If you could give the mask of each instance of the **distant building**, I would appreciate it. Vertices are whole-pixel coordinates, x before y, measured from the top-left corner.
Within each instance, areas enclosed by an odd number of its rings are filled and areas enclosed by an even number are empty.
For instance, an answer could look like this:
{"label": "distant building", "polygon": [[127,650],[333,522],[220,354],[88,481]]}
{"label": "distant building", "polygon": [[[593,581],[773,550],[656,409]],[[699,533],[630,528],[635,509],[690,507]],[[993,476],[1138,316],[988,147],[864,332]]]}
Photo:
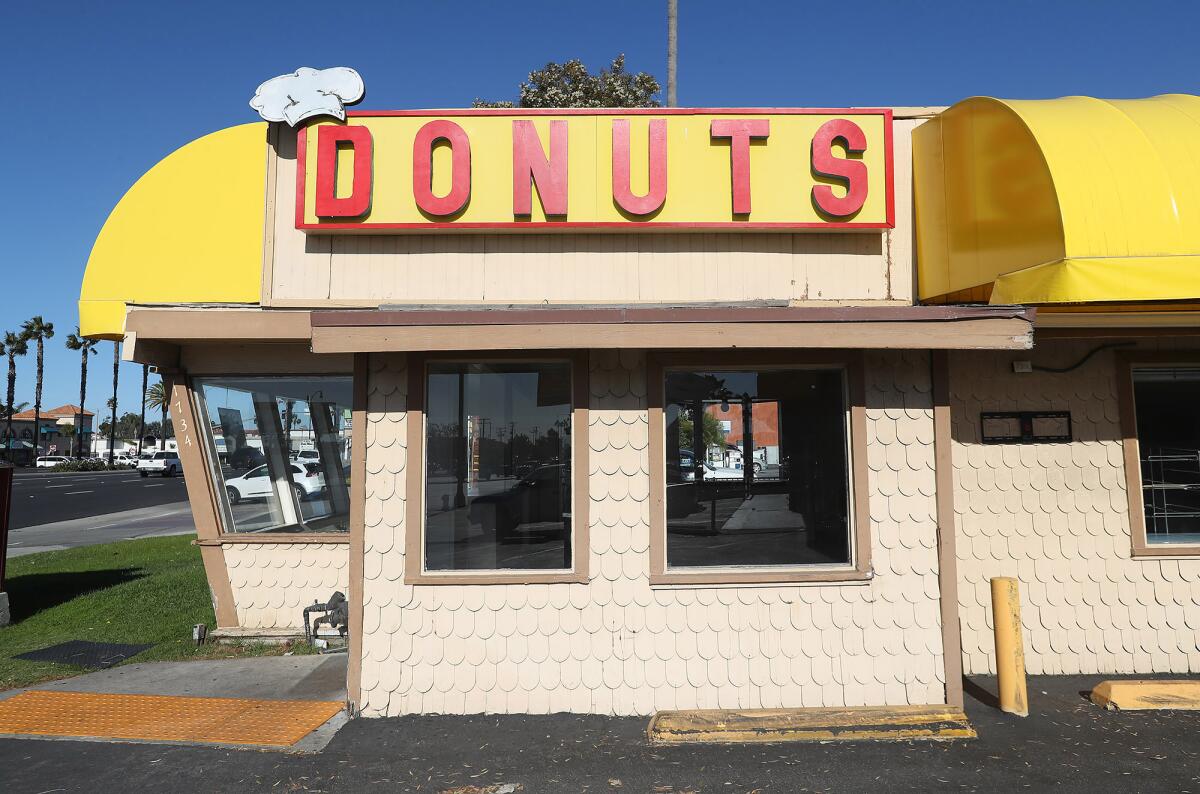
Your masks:
{"label": "distant building", "polygon": [[[79,441],[75,436],[81,433],[83,449],[90,448],[93,432],[93,412],[82,410],[78,405],[67,404],[44,410],[40,412],[40,436],[38,440],[39,449],[34,453],[33,448],[35,429],[35,416],[32,408],[13,415],[12,437],[17,443],[13,445],[16,450],[24,450],[30,455],[71,454],[78,447]],[[0,436],[6,435],[7,427],[5,422],[0,424]],[[72,435],[67,426],[73,427],[76,434]]]}

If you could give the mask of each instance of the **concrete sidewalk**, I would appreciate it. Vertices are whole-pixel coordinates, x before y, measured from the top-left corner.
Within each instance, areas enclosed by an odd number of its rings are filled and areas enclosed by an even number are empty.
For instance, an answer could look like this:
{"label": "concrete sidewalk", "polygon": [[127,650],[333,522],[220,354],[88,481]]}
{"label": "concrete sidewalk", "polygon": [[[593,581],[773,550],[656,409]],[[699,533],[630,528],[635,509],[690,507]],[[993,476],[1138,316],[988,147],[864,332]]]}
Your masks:
{"label": "concrete sidewalk", "polygon": [[345,701],[346,653],[325,655],[257,657],[200,661],[134,663],[30,687],[0,692],[0,701],[24,691],[41,690],[101,693],[243,698],[270,700],[320,700]]}
{"label": "concrete sidewalk", "polygon": [[271,657],[185,662],[144,663],[124,666],[0,694],[0,735],[26,741],[119,742],[272,750],[294,753],[319,752],[347,721],[345,691],[346,655],[332,654],[319,656]]}
{"label": "concrete sidewalk", "polygon": [[[365,791],[493,794],[509,784],[524,794],[547,792],[693,793],[758,792],[969,791],[1056,790],[1065,792],[1200,791],[1200,712],[1108,712],[1089,703],[1084,696],[1103,676],[1031,677],[1029,684],[1032,715],[1026,719],[1005,715],[969,695],[966,708],[980,736],[971,741],[652,747],[645,740],[646,719],[560,715],[538,716],[438,716],[351,720],[318,755],[287,755],[195,747],[0,740],[0,779],[6,792],[83,791]],[[986,701],[995,684],[983,679],[973,691]]]}
{"label": "concrete sidewalk", "polygon": [[196,532],[189,503],[185,501],[107,514],[67,520],[14,529],[10,529],[7,554],[10,559],[28,554],[146,537],[187,534]]}

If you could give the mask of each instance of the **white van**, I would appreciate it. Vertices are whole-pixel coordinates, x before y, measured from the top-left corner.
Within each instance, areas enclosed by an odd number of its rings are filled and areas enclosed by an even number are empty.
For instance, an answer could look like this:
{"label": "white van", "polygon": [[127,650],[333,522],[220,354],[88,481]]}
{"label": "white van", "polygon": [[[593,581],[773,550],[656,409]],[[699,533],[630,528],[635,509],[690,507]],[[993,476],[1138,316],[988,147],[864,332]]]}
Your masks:
{"label": "white van", "polygon": [[65,456],[41,456],[36,459],[35,468],[51,468],[58,465],[69,463],[71,459]]}

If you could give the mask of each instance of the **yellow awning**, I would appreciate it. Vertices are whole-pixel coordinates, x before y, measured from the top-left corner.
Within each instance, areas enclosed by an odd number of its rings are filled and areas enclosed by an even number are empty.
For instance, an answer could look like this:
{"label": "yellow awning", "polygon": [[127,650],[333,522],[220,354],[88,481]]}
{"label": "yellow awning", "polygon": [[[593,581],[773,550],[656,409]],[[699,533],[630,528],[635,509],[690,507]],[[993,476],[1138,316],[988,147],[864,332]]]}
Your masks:
{"label": "yellow awning", "polygon": [[1200,298],[1200,96],[1166,95],[1140,100],[1102,100],[1084,97],[1023,101],[977,97],[960,102],[914,131],[913,152],[920,299],[930,302],[987,299],[993,303],[1046,304],[1195,300]]}
{"label": "yellow awning", "polygon": [[94,338],[121,339],[124,329],[127,303],[183,303],[254,304],[260,301],[262,272],[267,144],[267,124],[255,123],[226,128],[193,141],[164,158],[134,184],[109,215],[91,251],[82,284],[79,303],[81,334]]}

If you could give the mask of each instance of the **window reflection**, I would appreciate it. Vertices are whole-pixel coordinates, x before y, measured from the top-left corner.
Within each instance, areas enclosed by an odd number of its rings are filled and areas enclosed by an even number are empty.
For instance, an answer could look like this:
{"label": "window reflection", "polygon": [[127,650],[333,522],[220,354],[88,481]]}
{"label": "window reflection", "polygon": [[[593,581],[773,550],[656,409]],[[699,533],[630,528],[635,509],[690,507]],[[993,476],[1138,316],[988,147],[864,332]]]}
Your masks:
{"label": "window reflection", "polygon": [[780,369],[755,371],[668,371],[665,377],[667,561],[668,568],[837,564],[850,563],[849,487],[845,384],[842,369]]}
{"label": "window reflection", "polygon": [[344,532],[349,530],[349,475],[350,469],[352,382],[350,377],[268,377],[259,378],[198,378],[196,386],[223,502],[226,532]]}
{"label": "window reflection", "polygon": [[571,368],[569,362],[509,363],[445,363],[431,363],[427,369],[425,449],[425,569],[432,571],[475,570],[571,569]]}
{"label": "window reflection", "polygon": [[1136,421],[1141,470],[1147,543],[1151,544],[1200,543],[1200,414],[1195,410],[1200,401],[1200,368],[1164,367],[1133,370]]}

